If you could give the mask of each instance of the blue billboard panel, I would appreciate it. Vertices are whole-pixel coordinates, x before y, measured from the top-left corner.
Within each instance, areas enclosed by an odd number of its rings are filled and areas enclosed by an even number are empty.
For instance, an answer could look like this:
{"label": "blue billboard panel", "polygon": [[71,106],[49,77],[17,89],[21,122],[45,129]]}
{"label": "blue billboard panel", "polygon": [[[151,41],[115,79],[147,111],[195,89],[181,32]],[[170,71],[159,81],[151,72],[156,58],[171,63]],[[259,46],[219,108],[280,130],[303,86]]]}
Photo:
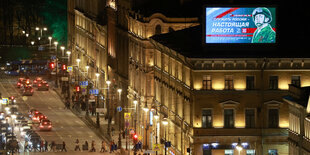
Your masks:
{"label": "blue billboard panel", "polygon": [[205,43],[276,43],[276,7],[205,7],[205,15]]}

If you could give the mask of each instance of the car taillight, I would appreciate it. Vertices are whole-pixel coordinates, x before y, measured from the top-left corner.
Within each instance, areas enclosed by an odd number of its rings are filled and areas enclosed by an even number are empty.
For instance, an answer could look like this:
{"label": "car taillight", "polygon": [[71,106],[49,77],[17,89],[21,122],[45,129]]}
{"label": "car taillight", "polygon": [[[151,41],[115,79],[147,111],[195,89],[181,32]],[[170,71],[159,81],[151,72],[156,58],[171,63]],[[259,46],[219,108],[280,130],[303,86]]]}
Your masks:
{"label": "car taillight", "polygon": [[46,86],[49,86],[47,83]]}
{"label": "car taillight", "polygon": [[17,85],[21,85],[22,84],[18,82]]}
{"label": "car taillight", "polygon": [[47,124],[45,121],[44,124]]}
{"label": "car taillight", "polygon": [[53,126],[49,125],[48,128],[51,128]]}
{"label": "car taillight", "polygon": [[31,89],[31,92],[33,92],[33,89]]}
{"label": "car taillight", "polygon": [[42,84],[37,85],[40,87],[41,85]]}
{"label": "car taillight", "polygon": [[43,128],[45,126],[41,125],[40,124],[40,128]]}
{"label": "car taillight", "polygon": [[37,83],[36,79],[35,81],[34,79],[34,83]]}

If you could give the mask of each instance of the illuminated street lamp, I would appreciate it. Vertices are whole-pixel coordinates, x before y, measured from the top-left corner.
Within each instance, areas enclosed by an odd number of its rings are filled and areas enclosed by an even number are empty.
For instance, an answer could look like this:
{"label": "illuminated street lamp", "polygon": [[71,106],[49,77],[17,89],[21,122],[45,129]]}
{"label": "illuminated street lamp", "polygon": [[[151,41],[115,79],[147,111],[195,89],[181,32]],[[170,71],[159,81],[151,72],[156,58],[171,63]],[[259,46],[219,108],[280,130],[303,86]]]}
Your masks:
{"label": "illuminated street lamp", "polygon": [[64,46],[60,46],[60,48],[62,51],[62,57],[64,57],[64,53],[65,47]]}
{"label": "illuminated street lamp", "polygon": [[239,153],[239,155],[240,155],[240,153],[243,149],[243,147],[242,147],[240,138],[238,138],[238,143],[235,148],[236,148]]}
{"label": "illuminated street lamp", "polygon": [[52,37],[50,36],[48,37],[49,43],[49,50],[51,50],[51,43]]}
{"label": "illuminated street lamp", "polygon": [[168,124],[168,120],[165,116],[162,121],[163,126],[164,124],[165,135],[164,133],[165,143],[165,148],[164,146],[165,151],[165,155],[167,154],[166,150],[167,152],[166,143],[167,142],[166,135],[166,128]]}
{"label": "illuminated street lamp", "polygon": [[46,27],[42,28],[36,27],[35,30],[37,31],[41,30],[40,31],[41,36],[40,34],[41,38],[42,36],[42,31],[47,31],[47,28]]}
{"label": "illuminated street lamp", "polygon": [[31,41],[31,45],[34,45],[35,42],[33,41]]}

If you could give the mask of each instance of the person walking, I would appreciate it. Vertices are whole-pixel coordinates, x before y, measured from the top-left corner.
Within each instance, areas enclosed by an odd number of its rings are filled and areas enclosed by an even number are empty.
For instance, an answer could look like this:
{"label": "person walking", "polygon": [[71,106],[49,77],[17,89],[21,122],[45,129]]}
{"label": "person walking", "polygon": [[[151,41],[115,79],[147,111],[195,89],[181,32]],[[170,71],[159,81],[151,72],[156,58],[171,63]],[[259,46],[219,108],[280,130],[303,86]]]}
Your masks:
{"label": "person walking", "polygon": [[80,148],[79,144],[79,140],[77,138],[75,144],[76,144],[75,149],[76,152],[78,150],[81,151]]}
{"label": "person walking", "polygon": [[66,100],[66,109],[70,109],[70,103],[69,96]]}
{"label": "person walking", "polygon": [[25,153],[27,149],[28,151],[28,141],[25,141],[24,147],[24,151]]}
{"label": "person walking", "polygon": [[54,141],[52,141],[51,145],[51,149],[54,153],[56,150],[56,145]]}
{"label": "person walking", "polygon": [[110,153],[114,152],[114,141],[111,141],[110,146]]}
{"label": "person walking", "polygon": [[66,144],[63,140],[62,149],[61,151],[63,152],[63,151],[67,152],[66,145]]}
{"label": "person walking", "polygon": [[44,152],[44,140],[41,140],[40,143],[40,152]]}
{"label": "person walking", "polygon": [[93,139],[91,146],[92,147],[90,151],[91,152],[96,152],[95,145],[95,141]]}
{"label": "person walking", "polygon": [[85,149],[84,147],[83,150],[87,150],[88,152],[88,142],[86,140],[84,145]]}
{"label": "person walking", "polygon": [[106,144],[103,140],[102,142],[101,145],[102,143],[100,152],[106,152]]}
{"label": "person walking", "polygon": [[45,152],[49,151],[48,150],[48,142],[46,140],[44,146],[45,144]]}

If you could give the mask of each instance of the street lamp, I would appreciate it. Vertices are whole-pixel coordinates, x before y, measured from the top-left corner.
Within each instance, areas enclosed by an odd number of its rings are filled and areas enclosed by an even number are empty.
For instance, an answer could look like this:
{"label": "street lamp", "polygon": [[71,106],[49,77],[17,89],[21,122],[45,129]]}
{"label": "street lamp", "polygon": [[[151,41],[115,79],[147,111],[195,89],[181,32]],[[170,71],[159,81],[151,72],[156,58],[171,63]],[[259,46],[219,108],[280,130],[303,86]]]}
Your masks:
{"label": "street lamp", "polygon": [[64,46],[60,46],[60,48],[62,51],[62,57],[64,57],[64,51],[65,47]]}
{"label": "street lamp", "polygon": [[243,147],[242,147],[240,138],[238,138],[238,143],[235,148],[236,148],[239,153],[239,155],[240,155],[240,153],[243,149]]}
{"label": "street lamp", "polygon": [[40,31],[41,36],[40,34],[41,38],[42,36],[42,30],[47,31],[47,28],[46,27],[42,28],[36,27],[35,30],[37,31],[41,30]]}
{"label": "street lamp", "polygon": [[48,37],[49,43],[49,52],[51,49],[51,43],[52,37],[50,36]]}
{"label": "street lamp", "polygon": [[166,151],[167,151],[166,144],[167,141],[166,136],[166,128],[168,124],[168,121],[166,117],[164,117],[162,121],[162,123],[165,127],[164,128],[165,132],[164,130],[165,145],[164,150],[165,148],[165,155],[167,154]]}
{"label": "street lamp", "polygon": [[33,41],[31,41],[31,45],[34,45],[35,42]]}
{"label": "street lamp", "polygon": [[82,59],[77,58],[79,59],[76,59],[77,65],[77,69],[78,79],[78,83],[79,81],[79,64],[81,60]]}

